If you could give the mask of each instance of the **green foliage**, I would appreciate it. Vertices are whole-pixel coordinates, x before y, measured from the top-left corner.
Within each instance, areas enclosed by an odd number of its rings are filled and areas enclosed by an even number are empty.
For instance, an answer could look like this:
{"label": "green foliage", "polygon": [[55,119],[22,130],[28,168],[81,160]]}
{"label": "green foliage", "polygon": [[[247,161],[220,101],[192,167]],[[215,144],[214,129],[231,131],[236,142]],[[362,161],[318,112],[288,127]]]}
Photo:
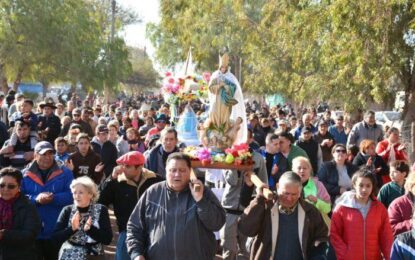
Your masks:
{"label": "green foliage", "polygon": [[[112,88],[116,88],[120,80],[127,78],[131,71],[131,65],[128,60],[128,52],[123,40],[116,38],[110,42],[111,28],[111,1],[91,0],[0,0],[0,64],[5,64],[4,69],[8,78],[13,78],[20,73],[26,79],[35,80],[44,82],[61,81],[81,82],[85,87],[96,89],[103,89],[104,82]],[[115,33],[122,29],[124,25],[137,21],[137,16],[132,12],[118,8],[115,20]]]}
{"label": "green foliage", "polygon": [[123,80],[123,83],[129,85],[134,91],[145,89],[157,88],[160,78],[158,72],[154,69],[153,64],[151,60],[145,51],[138,48],[129,48],[129,59],[132,65],[132,72],[130,76],[125,80]]}
{"label": "green foliage", "polygon": [[[148,34],[157,49],[157,58],[162,65],[170,66],[183,61],[190,46],[193,46],[193,55],[201,69],[215,69],[217,65],[217,55],[219,50],[226,46],[234,57],[242,58],[243,89],[260,93],[279,93],[298,102],[305,103],[312,103],[320,99],[329,100],[343,105],[347,109],[362,107],[373,100],[379,102],[393,98],[397,90],[405,90],[408,94],[415,91],[415,74],[413,69],[415,40],[415,3],[410,0],[390,0],[386,1],[370,0],[361,1],[349,0],[322,1],[310,0],[285,0],[257,1],[241,0],[231,1],[161,0],[161,20],[159,24],[150,24],[147,29]],[[231,65],[235,66],[235,58]]]}

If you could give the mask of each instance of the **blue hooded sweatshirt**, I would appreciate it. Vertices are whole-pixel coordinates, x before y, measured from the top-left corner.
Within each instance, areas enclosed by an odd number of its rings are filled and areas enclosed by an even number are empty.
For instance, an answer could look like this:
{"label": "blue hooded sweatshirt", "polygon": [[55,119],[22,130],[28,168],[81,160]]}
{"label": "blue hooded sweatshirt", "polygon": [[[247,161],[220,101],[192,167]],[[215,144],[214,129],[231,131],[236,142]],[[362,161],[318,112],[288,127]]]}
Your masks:
{"label": "blue hooded sweatshirt", "polygon": [[[36,205],[37,210],[40,216],[42,223],[42,229],[38,239],[49,239],[53,231],[59,215],[63,207],[64,207],[73,203],[72,192],[71,194],[70,185],[73,179],[73,173],[68,168],[59,166],[55,163],[48,172],[48,175],[45,183],[43,182],[41,174],[36,161],[34,161],[27,166],[22,172],[24,177],[22,183],[21,189],[22,193],[26,195],[32,203]],[[43,205],[36,203],[36,197],[43,192],[49,192],[53,193],[54,197],[51,203]]]}

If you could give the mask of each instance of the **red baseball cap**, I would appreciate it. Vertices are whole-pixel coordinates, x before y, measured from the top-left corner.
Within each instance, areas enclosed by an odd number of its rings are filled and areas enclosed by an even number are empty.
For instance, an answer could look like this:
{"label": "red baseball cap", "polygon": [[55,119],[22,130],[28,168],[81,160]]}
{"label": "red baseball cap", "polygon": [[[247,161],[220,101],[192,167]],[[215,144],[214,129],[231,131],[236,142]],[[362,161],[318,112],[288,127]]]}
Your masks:
{"label": "red baseball cap", "polygon": [[144,165],[145,161],[145,159],[141,152],[136,151],[132,151],[125,154],[116,160],[117,164],[119,164],[131,166]]}

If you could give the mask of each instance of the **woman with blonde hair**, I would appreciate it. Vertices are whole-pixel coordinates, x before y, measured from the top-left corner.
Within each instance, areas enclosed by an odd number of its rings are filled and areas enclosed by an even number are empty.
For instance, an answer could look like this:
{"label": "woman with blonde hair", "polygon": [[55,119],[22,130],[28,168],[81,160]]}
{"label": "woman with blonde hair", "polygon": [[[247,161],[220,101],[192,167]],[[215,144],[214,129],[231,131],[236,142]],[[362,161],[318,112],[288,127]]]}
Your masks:
{"label": "woman with blonde hair", "polygon": [[306,200],[315,206],[322,214],[327,224],[329,224],[329,220],[327,214],[331,211],[331,207],[330,196],[327,191],[323,184],[319,181],[317,177],[312,177],[312,167],[310,161],[306,157],[300,156],[293,159],[293,164],[292,169],[301,179],[303,187],[302,193],[305,200]]}
{"label": "woman with blonde hair", "polygon": [[401,233],[411,230],[412,224],[412,218],[414,205],[415,183],[415,172],[412,171],[406,179],[405,184],[405,188],[406,194],[394,200],[390,205],[388,209],[388,213],[390,221],[394,236],[396,236]]}
{"label": "woman with blonde hair", "polygon": [[62,244],[59,254],[59,260],[81,259],[91,259],[92,256],[95,259],[105,259],[103,245],[107,245],[111,243],[112,237],[112,232],[111,225],[107,208],[100,204],[96,204],[98,197],[98,189],[96,184],[87,175],[73,180],[70,186],[73,195],[74,203],[62,209],[59,217],[52,237],[58,242]]}

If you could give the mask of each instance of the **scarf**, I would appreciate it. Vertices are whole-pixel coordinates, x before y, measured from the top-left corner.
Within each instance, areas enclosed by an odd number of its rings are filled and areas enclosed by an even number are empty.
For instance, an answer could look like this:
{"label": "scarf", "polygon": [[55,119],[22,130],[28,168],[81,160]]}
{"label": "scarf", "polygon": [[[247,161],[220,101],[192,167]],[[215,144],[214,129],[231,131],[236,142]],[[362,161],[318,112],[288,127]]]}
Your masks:
{"label": "scarf", "polygon": [[13,224],[13,213],[12,208],[14,203],[17,199],[19,196],[19,194],[18,193],[16,197],[9,200],[5,200],[2,198],[0,198],[0,230],[4,229],[8,230],[12,228]]}

